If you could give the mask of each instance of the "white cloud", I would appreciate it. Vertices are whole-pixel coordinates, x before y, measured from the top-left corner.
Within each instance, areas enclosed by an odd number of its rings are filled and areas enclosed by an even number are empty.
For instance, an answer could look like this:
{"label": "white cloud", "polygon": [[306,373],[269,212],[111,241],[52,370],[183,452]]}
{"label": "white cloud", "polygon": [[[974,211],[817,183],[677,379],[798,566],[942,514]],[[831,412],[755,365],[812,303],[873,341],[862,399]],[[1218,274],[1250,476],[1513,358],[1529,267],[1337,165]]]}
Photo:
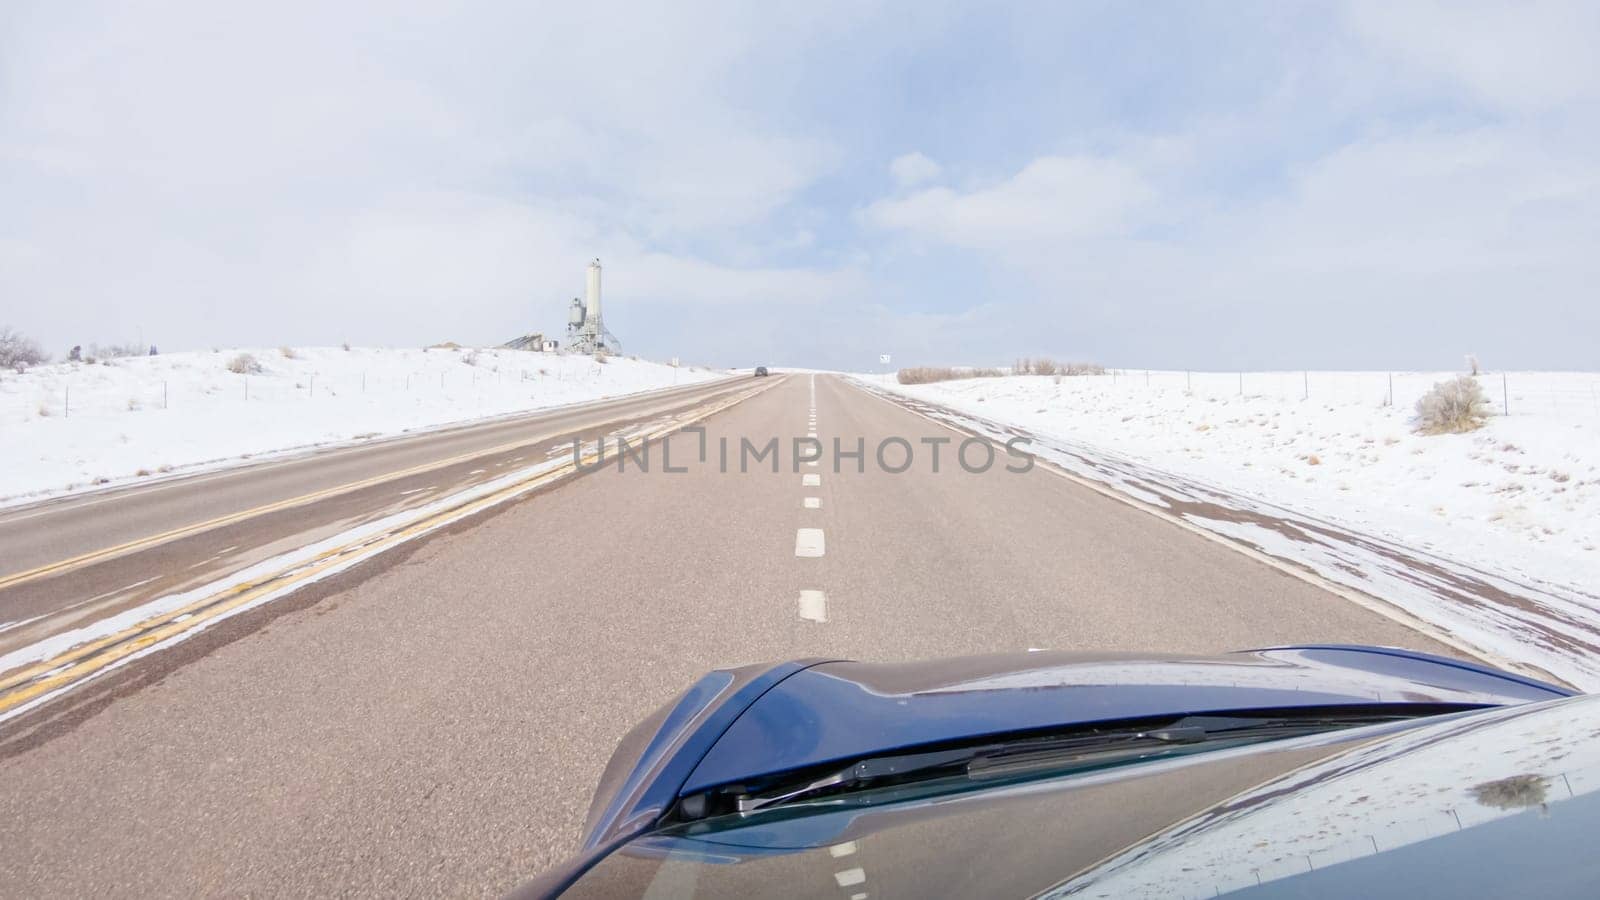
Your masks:
{"label": "white cloud", "polygon": [[938,177],[943,169],[939,164],[920,152],[913,152],[899,156],[892,160],[889,167],[891,175],[898,184],[908,186],[925,182]]}
{"label": "white cloud", "polygon": [[1595,53],[1595,42],[1600,33],[1600,5],[1584,0],[1526,3],[1444,2],[1440,0],[1398,3],[1387,0],[1359,0],[1349,6],[1349,19],[1357,35],[1405,66],[1461,86],[1502,107],[1536,109],[1547,108],[1600,94],[1600,54]]}
{"label": "white cloud", "polygon": [[865,221],[879,228],[898,231],[967,248],[1048,248],[1058,242],[1128,236],[1155,200],[1155,191],[1134,167],[1111,158],[1050,156],[1036,159],[1016,174],[997,183],[964,191],[940,187],[877,201],[864,210]]}

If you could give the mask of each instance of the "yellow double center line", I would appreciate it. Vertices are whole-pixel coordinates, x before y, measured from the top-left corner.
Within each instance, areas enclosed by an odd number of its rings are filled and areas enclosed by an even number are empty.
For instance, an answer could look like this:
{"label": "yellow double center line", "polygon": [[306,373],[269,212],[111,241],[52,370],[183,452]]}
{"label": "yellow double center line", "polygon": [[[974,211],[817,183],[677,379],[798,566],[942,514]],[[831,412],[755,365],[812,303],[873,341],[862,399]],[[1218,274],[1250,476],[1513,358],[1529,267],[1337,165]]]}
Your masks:
{"label": "yellow double center line", "polygon": [[24,583],[71,570],[256,517],[317,502],[328,498],[470,461],[478,458],[511,451],[549,438],[535,438],[509,442],[339,485],[188,525],[121,544],[103,548],[27,570],[0,577],[0,590]]}
{"label": "yellow double center line", "polygon": [[[584,451],[580,457],[540,472],[481,497],[463,501],[377,535],[357,539],[248,582],[236,584],[178,608],[154,616],[118,632],[72,648],[49,659],[0,677],[0,715],[98,674],[111,665],[175,637],[272,593],[286,593],[337,566],[354,564],[426,532],[568,476],[597,458],[596,451]],[[697,410],[643,436],[646,441],[659,440],[689,425],[733,406],[770,387],[771,383]]]}

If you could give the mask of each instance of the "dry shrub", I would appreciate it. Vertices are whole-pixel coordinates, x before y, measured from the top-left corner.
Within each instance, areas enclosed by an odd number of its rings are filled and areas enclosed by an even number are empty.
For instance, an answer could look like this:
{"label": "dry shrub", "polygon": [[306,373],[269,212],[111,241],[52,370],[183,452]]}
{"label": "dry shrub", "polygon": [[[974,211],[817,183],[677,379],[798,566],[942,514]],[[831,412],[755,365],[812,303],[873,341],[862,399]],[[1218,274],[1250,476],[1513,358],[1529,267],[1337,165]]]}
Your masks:
{"label": "dry shrub", "polygon": [[238,374],[260,374],[265,370],[260,362],[250,353],[240,353],[227,363],[228,371]]}
{"label": "dry shrub", "polygon": [[11,369],[20,374],[30,367],[47,362],[49,357],[36,341],[8,327],[0,326],[0,367]]}
{"label": "dry shrub", "polygon": [[283,358],[288,359],[297,359],[300,357],[293,348],[287,346],[279,347],[279,351]]}
{"label": "dry shrub", "polygon": [[1019,375],[1068,376],[1102,375],[1106,374],[1106,369],[1097,363],[1083,362],[1067,362],[1044,358],[1019,358],[1014,365],[1013,374]]}
{"label": "dry shrub", "polygon": [[144,345],[130,342],[120,344],[102,345],[92,343],[81,352],[86,362],[102,361],[117,358],[144,356],[148,350]]}
{"label": "dry shrub", "polygon": [[1489,401],[1478,382],[1471,376],[1463,375],[1450,380],[1437,383],[1416,403],[1417,431],[1426,434],[1462,433],[1473,431],[1482,426],[1489,413]]}

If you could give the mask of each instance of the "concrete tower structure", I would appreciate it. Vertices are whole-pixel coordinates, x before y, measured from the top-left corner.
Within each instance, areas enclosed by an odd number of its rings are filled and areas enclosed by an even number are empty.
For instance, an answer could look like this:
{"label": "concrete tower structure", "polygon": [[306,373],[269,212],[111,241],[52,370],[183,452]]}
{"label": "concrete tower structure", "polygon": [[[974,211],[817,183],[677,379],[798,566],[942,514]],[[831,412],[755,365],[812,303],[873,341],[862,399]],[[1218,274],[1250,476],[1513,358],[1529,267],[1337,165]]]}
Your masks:
{"label": "concrete tower structure", "polygon": [[569,311],[568,334],[568,348],[577,353],[620,352],[620,343],[604,326],[601,305],[601,264],[597,257],[587,266],[585,298],[581,301],[574,297]]}

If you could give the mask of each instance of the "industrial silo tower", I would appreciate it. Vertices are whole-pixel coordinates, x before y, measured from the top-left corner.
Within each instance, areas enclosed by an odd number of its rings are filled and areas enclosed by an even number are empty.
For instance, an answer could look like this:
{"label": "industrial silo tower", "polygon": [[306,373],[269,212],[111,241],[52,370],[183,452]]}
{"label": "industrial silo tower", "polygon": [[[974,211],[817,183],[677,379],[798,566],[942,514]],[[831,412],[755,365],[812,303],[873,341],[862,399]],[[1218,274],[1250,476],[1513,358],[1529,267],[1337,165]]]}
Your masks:
{"label": "industrial silo tower", "polygon": [[581,301],[574,297],[569,311],[568,334],[568,348],[577,353],[616,352],[620,351],[620,344],[604,325],[601,308],[601,262],[596,258],[587,266],[585,298]]}

